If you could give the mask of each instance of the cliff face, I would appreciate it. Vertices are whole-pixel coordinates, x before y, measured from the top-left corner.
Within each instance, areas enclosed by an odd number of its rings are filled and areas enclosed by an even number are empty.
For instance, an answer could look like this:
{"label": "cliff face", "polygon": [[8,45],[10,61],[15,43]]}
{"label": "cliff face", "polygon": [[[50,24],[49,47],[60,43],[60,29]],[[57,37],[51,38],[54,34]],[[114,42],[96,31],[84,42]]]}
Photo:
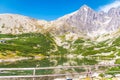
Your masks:
{"label": "cliff face", "polygon": [[87,6],[85,5],[83,6],[78,10],[70,14],[64,16],[53,22],[56,26],[56,27],[60,27],[57,29],[66,29],[67,26],[68,29],[66,30],[76,33],[84,34],[90,37],[98,36],[104,34],[111,34],[113,32],[117,31],[119,29],[120,25],[120,8],[114,8],[110,9],[108,13],[100,12],[96,12]]}

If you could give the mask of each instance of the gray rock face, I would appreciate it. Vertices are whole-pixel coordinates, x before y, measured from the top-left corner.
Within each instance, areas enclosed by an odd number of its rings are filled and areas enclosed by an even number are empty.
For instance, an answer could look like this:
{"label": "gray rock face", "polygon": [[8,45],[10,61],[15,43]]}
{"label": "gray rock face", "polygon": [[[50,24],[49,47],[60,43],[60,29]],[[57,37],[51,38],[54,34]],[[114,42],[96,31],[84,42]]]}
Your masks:
{"label": "gray rock face", "polygon": [[10,34],[8,33],[13,34],[18,34],[23,33],[36,32],[41,30],[39,27],[41,26],[38,26],[37,21],[37,20],[29,18],[29,17],[19,15],[15,14],[0,14],[0,33],[5,34]]}
{"label": "gray rock face", "polygon": [[[76,28],[78,30],[73,32],[77,32],[78,31],[89,36],[97,36],[103,34],[110,34],[110,33],[115,31],[119,29],[120,27],[120,8],[114,8],[110,9],[108,13],[100,12],[96,12],[87,6],[86,5],[82,6],[79,10],[75,12],[64,16],[55,21],[54,22],[55,25],[56,23],[57,27],[64,28],[66,23],[69,28],[72,27]],[[60,23],[62,24],[59,24]]]}

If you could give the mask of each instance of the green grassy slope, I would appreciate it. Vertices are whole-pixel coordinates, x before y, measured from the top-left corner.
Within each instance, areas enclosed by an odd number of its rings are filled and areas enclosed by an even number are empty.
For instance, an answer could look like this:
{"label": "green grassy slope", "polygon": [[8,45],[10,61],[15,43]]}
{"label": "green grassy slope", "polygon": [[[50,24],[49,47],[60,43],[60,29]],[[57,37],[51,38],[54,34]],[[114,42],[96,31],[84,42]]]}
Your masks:
{"label": "green grassy slope", "polygon": [[14,35],[6,34],[8,35],[2,34],[0,34],[0,40],[4,40],[6,42],[4,43],[0,43],[0,51],[2,54],[7,55],[6,53],[8,52],[6,51],[12,51],[10,52],[15,53],[19,55],[20,56],[28,56],[34,54],[38,54],[47,55],[55,53],[62,53],[66,50],[61,47],[57,46],[55,42],[54,41],[54,37],[52,37],[48,32],[48,34],[32,33],[28,33],[26,34]]}

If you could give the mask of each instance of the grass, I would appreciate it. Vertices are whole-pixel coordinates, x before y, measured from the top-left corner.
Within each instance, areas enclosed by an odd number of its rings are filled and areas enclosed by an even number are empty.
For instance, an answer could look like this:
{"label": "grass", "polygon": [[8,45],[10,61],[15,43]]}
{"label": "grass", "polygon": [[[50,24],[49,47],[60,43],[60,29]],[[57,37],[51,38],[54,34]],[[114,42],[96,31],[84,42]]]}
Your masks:
{"label": "grass", "polygon": [[[67,50],[62,47],[58,46],[57,46],[54,40],[54,36],[53,38],[49,33],[45,34],[37,33],[25,33],[27,34],[14,35],[10,35],[0,34],[2,35],[1,38],[6,38],[8,37],[13,39],[7,40],[6,39],[5,44],[1,43],[0,44],[0,49],[1,53],[3,53],[7,51],[5,50],[10,51],[19,55],[20,56],[29,56],[31,54],[36,54],[49,55],[55,53],[60,54],[68,52],[66,51]],[[58,51],[54,52],[51,51],[54,51],[56,48],[58,48]],[[16,51],[18,52],[20,53],[16,53]]]}
{"label": "grass", "polygon": [[[88,40],[82,39],[78,39],[72,44],[72,48],[75,50],[71,53],[79,54],[82,54],[84,56],[94,55],[104,53],[111,53],[111,51],[116,52],[120,51],[116,48],[116,44],[119,45],[118,42],[119,44],[119,38],[117,38],[113,43],[113,44],[109,46],[109,45],[108,41],[110,40],[108,40],[100,42],[95,42]],[[114,58],[114,55],[113,56]]]}
{"label": "grass", "polygon": [[[14,53],[18,54],[20,56],[27,56],[31,54],[35,54],[50,55],[52,54],[57,55],[62,55],[70,53],[78,54],[82,54],[84,56],[94,55],[104,53],[108,53],[112,51],[116,52],[117,51],[118,51],[115,46],[118,46],[119,44],[119,40],[120,38],[116,38],[118,39],[114,40],[113,45],[110,46],[109,47],[107,42],[108,40],[96,43],[97,42],[93,42],[89,40],[82,39],[80,38],[73,42],[71,41],[66,42],[71,45],[70,48],[70,49],[66,49],[62,47],[64,46],[59,46],[55,43],[54,38],[51,34],[47,33],[48,34],[34,33],[27,33],[25,34],[14,35],[10,34],[0,34],[1,36],[0,38],[13,38],[10,40],[6,40],[6,43],[4,44],[0,44],[0,51],[4,53],[6,50],[11,51]],[[95,50],[95,48],[98,48],[98,50]],[[74,50],[71,51],[71,49],[74,49]],[[16,53],[16,51],[18,52],[20,53]],[[85,45],[86,44],[88,45]],[[105,48],[102,48],[103,47]]]}
{"label": "grass", "polygon": [[16,37],[16,35],[8,34],[0,34],[0,38],[12,38]]}
{"label": "grass", "polygon": [[[120,74],[120,72],[114,72],[115,71],[120,71],[120,66],[116,66],[118,67],[113,67],[108,69],[106,72],[106,74],[114,75],[119,74]],[[112,71],[113,71],[113,72],[112,72]]]}

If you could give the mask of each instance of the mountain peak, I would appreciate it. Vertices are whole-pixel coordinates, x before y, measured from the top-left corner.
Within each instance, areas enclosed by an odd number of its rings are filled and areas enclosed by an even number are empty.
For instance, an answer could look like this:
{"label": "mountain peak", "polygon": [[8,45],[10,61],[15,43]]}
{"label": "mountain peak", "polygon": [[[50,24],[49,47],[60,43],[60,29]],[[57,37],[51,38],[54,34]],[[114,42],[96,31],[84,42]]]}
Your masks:
{"label": "mountain peak", "polygon": [[82,6],[81,6],[79,10],[82,11],[80,10],[84,11],[88,11],[90,10],[95,11],[89,7],[90,6],[84,5]]}
{"label": "mountain peak", "polygon": [[80,8],[84,7],[82,8],[89,8],[89,6],[85,4]]}

